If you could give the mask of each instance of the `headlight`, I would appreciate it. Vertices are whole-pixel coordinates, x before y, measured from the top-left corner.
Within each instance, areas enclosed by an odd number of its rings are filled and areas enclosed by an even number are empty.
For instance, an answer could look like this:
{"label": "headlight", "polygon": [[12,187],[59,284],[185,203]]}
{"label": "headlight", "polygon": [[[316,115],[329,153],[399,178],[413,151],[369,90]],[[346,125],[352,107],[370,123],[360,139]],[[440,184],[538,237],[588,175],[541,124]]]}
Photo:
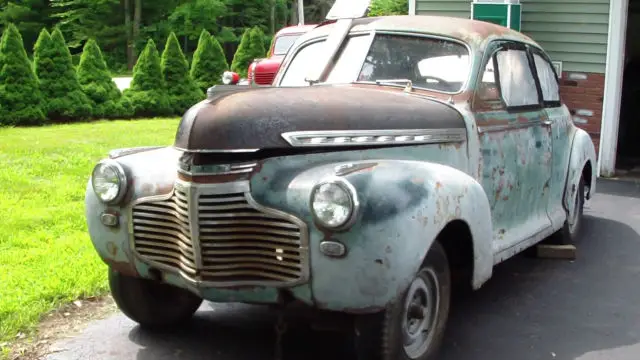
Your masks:
{"label": "headlight", "polygon": [[353,218],[358,206],[358,201],[356,191],[352,184],[342,178],[334,178],[319,183],[312,189],[311,198],[311,207],[312,213],[316,219],[322,226],[333,229],[339,229],[348,226]]}
{"label": "headlight", "polygon": [[112,160],[104,160],[96,165],[92,173],[92,186],[95,193],[100,199],[102,201],[106,203],[114,203],[120,201],[126,192],[127,181],[125,173],[120,164]]}

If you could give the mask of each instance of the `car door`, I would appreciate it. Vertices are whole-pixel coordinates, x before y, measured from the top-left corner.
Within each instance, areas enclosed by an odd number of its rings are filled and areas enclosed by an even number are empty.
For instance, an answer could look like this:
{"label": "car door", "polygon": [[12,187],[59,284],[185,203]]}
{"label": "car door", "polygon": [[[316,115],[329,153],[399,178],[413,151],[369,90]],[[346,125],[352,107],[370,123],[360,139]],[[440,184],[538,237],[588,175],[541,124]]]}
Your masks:
{"label": "car door", "polygon": [[551,126],[553,158],[552,162],[551,181],[549,187],[549,196],[548,213],[555,229],[562,228],[566,213],[563,206],[563,196],[571,148],[569,132],[571,128],[571,115],[569,109],[560,101],[559,86],[559,79],[547,54],[537,47],[529,46],[540,84],[544,108]]}
{"label": "car door", "polygon": [[541,90],[536,78],[532,59],[525,44],[509,41],[495,41],[487,47],[477,82],[473,102],[480,145],[482,174],[481,183],[488,196],[492,210],[494,237],[494,250],[496,254],[513,250],[518,243],[536,241],[540,234],[549,230],[551,223],[547,211],[552,164],[551,127],[541,99]]}

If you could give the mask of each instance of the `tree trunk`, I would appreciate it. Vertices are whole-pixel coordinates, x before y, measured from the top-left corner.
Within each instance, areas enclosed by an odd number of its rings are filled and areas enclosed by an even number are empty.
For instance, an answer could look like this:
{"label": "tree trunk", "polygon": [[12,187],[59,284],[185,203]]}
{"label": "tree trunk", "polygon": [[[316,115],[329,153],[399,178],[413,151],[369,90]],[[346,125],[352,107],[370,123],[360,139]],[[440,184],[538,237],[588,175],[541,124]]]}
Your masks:
{"label": "tree trunk", "polygon": [[[140,29],[141,26],[142,0],[135,0],[134,18],[133,23],[133,28],[132,32],[134,44],[138,42],[139,41]],[[134,47],[134,56],[137,62],[137,55]]]}
{"label": "tree trunk", "polygon": [[127,62],[127,66],[128,70],[132,70],[135,64],[134,46],[133,41],[131,22],[131,7],[130,0],[124,0],[125,23],[127,51],[126,50]]}
{"label": "tree trunk", "polygon": [[271,34],[275,34],[275,30],[276,24],[275,25],[276,19],[276,0],[271,0],[270,3],[270,30]]}
{"label": "tree trunk", "polygon": [[299,20],[298,19],[298,5],[297,0],[293,0],[293,2],[291,10],[291,17],[290,15],[291,21],[290,25],[297,25]]}

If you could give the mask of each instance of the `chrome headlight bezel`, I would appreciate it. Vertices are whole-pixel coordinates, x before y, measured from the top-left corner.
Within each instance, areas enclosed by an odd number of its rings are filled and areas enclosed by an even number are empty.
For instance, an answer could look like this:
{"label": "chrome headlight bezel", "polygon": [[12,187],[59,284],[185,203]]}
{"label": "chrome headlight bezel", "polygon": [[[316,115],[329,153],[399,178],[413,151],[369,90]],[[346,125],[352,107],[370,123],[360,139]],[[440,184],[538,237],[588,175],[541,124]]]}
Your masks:
{"label": "chrome headlight bezel", "polygon": [[[125,171],[121,164],[114,160],[110,159],[104,159],[94,166],[91,176],[91,183],[93,191],[97,198],[102,202],[109,205],[113,205],[121,202],[127,192],[128,180]],[[106,200],[102,198],[96,190],[96,185],[95,181],[96,175],[97,170],[102,167],[109,167],[115,172],[118,179],[118,188],[117,195],[111,199]]]}
{"label": "chrome headlight bezel", "polygon": [[[314,222],[323,228],[335,231],[343,231],[349,229],[354,223],[360,208],[360,204],[355,187],[347,180],[341,177],[333,176],[324,179],[315,184],[311,190],[309,206]],[[317,214],[314,208],[314,204],[319,191],[324,185],[331,185],[336,186],[348,196],[350,209],[348,216],[337,225],[331,225],[322,220]]]}

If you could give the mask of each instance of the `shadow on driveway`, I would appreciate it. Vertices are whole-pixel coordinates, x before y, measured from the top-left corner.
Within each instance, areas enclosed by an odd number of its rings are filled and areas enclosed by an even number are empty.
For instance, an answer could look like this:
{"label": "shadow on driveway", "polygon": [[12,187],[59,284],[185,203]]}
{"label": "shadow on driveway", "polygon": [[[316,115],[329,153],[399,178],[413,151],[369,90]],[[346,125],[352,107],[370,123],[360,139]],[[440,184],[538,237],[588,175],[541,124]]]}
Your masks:
{"label": "shadow on driveway", "polygon": [[[443,359],[454,360],[481,359],[513,359],[522,360],[547,359],[568,360],[588,358],[582,356],[588,353],[632,345],[640,342],[640,289],[638,282],[640,271],[640,237],[636,231],[624,223],[598,217],[586,216],[584,224],[584,237],[578,245],[578,259],[574,262],[559,260],[544,260],[519,256],[498,266],[492,279],[480,290],[465,298],[455,299],[443,351]],[[129,340],[143,347],[137,354],[138,360],[187,359],[261,360],[273,359],[274,339],[273,323],[274,314],[265,308],[239,305],[221,305],[214,310],[205,305],[190,327],[171,334],[155,335],[147,334],[135,327],[129,334]],[[349,359],[345,340],[340,334],[297,329],[286,334],[283,359]],[[619,359],[637,359],[629,353],[623,356],[605,357]]]}

